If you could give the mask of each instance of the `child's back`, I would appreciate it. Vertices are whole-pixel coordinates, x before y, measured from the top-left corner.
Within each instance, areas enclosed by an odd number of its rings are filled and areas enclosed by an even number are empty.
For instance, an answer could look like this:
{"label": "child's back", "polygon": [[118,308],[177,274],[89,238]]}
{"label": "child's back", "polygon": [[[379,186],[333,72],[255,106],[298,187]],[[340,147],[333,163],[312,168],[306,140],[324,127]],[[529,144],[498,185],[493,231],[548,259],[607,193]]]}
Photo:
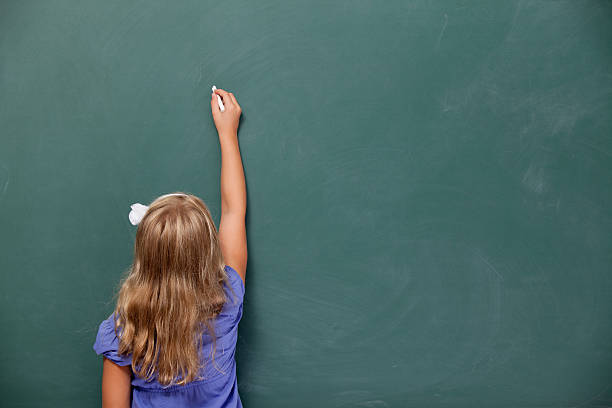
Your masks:
{"label": "child's back", "polygon": [[[133,225],[138,225],[134,249],[134,260],[121,285],[115,310],[99,327],[93,350],[103,355],[102,398],[103,407],[242,407],[237,387],[235,354],[238,326],[242,314],[247,256],[245,219],[246,211],[246,188],[237,138],[237,130],[241,110],[233,94],[216,89],[211,96],[211,108],[219,136],[222,156],[221,179],[221,218],[218,231],[206,204],[196,196],[183,193],[167,194],[158,198],[149,207],[135,203],[128,217]],[[221,111],[216,97],[223,98],[225,109]]]}
{"label": "child's back", "polygon": [[[147,382],[136,376],[132,376],[133,398],[132,406],[137,407],[238,407],[242,406],[238,393],[237,385],[235,359],[235,350],[237,338],[238,324],[242,316],[242,311],[244,292],[244,285],[241,278],[233,268],[225,266],[230,287],[224,287],[228,300],[215,320],[216,350],[213,364],[209,363],[212,349],[212,344],[208,335],[204,334],[202,362],[205,366],[200,375],[205,379],[192,382],[186,385],[175,385],[168,387],[164,387],[155,380],[151,382]],[[94,346],[95,351],[120,366],[127,366],[131,364],[131,358],[121,356],[117,353],[118,347],[118,339],[114,330],[114,314],[100,324],[98,333]]]}

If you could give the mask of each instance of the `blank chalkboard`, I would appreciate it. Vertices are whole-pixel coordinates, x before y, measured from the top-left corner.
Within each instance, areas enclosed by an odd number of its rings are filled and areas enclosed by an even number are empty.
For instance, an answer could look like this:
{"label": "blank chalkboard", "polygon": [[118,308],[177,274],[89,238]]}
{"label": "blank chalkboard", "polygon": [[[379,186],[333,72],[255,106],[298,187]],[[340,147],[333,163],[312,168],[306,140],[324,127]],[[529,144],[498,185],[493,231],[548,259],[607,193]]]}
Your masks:
{"label": "blank chalkboard", "polygon": [[3,1],[0,8],[0,302],[2,319],[0,389],[3,406],[95,407],[100,405],[101,358],[91,350],[99,323],[113,311],[112,297],[121,276],[131,262],[135,230],[128,220],[129,205],[180,189],[200,196],[220,220],[220,151],[210,112],[210,86],[234,91],[244,111],[239,136],[247,183],[249,259],[243,321],[240,325],[237,356],[239,392],[246,407],[593,407],[612,406],[612,3],[601,1],[288,1]]}

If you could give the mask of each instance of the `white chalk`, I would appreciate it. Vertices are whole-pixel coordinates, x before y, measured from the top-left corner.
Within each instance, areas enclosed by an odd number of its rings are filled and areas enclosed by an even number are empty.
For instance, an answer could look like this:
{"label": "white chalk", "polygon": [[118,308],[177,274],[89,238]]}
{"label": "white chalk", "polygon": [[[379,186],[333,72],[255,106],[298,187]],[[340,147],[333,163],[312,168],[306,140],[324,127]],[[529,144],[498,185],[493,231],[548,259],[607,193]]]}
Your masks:
{"label": "white chalk", "polygon": [[[222,101],[221,97],[218,95],[216,95],[217,97],[218,104],[221,112],[224,112],[225,108]],[[217,89],[216,86],[213,85],[212,88],[213,94],[216,89]]]}

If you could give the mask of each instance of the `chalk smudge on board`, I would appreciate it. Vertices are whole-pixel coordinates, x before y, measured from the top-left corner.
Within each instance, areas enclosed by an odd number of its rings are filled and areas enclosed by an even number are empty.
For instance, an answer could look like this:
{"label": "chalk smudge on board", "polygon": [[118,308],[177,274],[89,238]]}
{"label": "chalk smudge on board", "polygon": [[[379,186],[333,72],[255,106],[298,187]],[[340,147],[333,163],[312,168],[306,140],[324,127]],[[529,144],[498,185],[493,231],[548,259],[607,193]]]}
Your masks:
{"label": "chalk smudge on board", "polygon": [[440,45],[441,40],[447,26],[448,21],[448,17],[447,14],[444,14],[444,18],[445,20],[442,28],[437,40],[437,43],[435,49],[437,51]]}
{"label": "chalk smudge on board", "polygon": [[386,407],[390,406],[385,401],[378,399],[372,399],[373,393],[369,391],[355,390],[349,390],[334,394],[332,400],[333,406],[345,406],[347,405],[373,408]]}
{"label": "chalk smudge on board", "polygon": [[360,407],[376,408],[381,407],[388,407],[387,403],[381,400],[369,400],[371,401],[366,401],[355,404]]}
{"label": "chalk smudge on board", "polygon": [[533,191],[539,194],[543,193],[545,189],[545,183],[544,179],[543,170],[541,167],[535,167],[532,162],[524,174],[522,179],[522,183],[528,188]]}
{"label": "chalk smudge on board", "polygon": [[503,281],[504,281],[504,278],[503,277],[498,271],[482,254],[478,249],[476,252],[478,256],[489,268],[492,271]]}
{"label": "chalk smudge on board", "polygon": [[8,167],[2,164],[0,164],[0,200],[1,202],[5,194],[8,189],[9,181],[9,172]]}

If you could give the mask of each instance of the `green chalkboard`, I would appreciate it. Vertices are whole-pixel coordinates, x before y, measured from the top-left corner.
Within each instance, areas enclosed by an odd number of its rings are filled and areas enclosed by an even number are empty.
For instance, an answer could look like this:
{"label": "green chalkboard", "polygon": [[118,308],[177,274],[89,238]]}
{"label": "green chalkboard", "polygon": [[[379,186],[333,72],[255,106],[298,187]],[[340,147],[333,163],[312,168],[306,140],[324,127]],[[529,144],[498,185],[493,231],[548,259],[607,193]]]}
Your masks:
{"label": "green chalkboard", "polygon": [[347,1],[25,1],[7,1],[0,3],[0,208],[1,406],[95,407],[100,405],[101,358],[92,351],[98,324],[112,312],[114,288],[131,261],[135,230],[128,220],[129,205],[180,189],[200,196],[220,220],[220,151],[210,112],[210,85],[234,91],[244,111],[239,136],[247,183],[249,259],[243,321],[240,326],[237,355],[239,391],[246,407],[595,407],[612,405],[612,5],[605,1]]}

